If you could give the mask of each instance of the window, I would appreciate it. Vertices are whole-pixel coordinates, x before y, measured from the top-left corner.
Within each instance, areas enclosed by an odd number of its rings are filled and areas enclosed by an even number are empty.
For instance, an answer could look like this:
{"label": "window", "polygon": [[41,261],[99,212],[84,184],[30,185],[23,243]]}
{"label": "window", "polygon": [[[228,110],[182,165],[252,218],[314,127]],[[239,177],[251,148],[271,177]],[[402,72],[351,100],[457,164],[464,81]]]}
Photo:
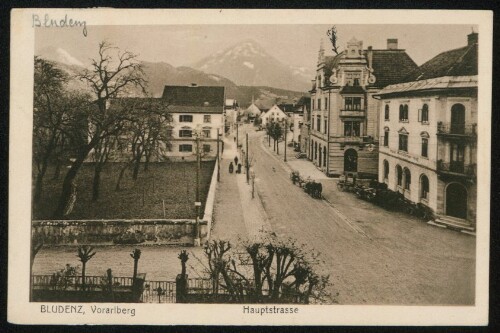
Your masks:
{"label": "window", "polygon": [[386,103],[385,108],[384,120],[387,121],[389,120],[390,110],[389,104],[387,104]]}
{"label": "window", "polygon": [[324,103],[324,107],[326,111],[328,108],[328,100],[325,96]]}
{"label": "window", "polygon": [[318,110],[321,110],[321,99],[319,99],[317,100],[318,104]]}
{"label": "window", "polygon": [[402,186],[402,182],[403,174],[402,167],[398,165],[397,165],[396,169],[397,179],[397,184],[398,186]]}
{"label": "window", "polygon": [[385,182],[388,178],[389,174],[389,164],[387,160],[384,160],[383,163],[383,171],[384,173],[383,174],[384,180]]}
{"label": "window", "polygon": [[419,110],[419,122],[426,123],[430,122],[429,121],[429,111],[428,106],[429,105],[425,104],[421,107],[423,108]]}
{"label": "window", "polygon": [[313,99],[311,100],[312,104],[312,110],[316,109],[315,108],[315,100]]}
{"label": "window", "polygon": [[183,144],[179,145],[179,152],[192,152],[192,145],[190,144]]}
{"label": "window", "polygon": [[345,110],[361,110],[361,97],[347,97],[344,99],[345,105]]}
{"label": "window", "polygon": [[388,147],[389,145],[389,129],[387,128],[385,128],[384,134],[384,138],[383,143],[384,147]]}
{"label": "window", "polygon": [[168,127],[167,129],[166,127],[165,134],[167,138],[171,138],[173,135],[173,129],[170,127]]}
{"label": "window", "polygon": [[327,153],[326,147],[323,147],[323,166],[326,167],[326,151]]}
{"label": "window", "polygon": [[207,153],[211,151],[211,146],[208,144],[204,144],[203,147],[203,152]]}
{"label": "window", "polygon": [[182,122],[193,122],[193,116],[191,115],[180,115],[179,117],[179,121]]}
{"label": "window", "polygon": [[344,123],[344,136],[356,137],[360,136],[360,122],[354,121],[347,121],[345,122]]}
{"label": "window", "polygon": [[411,174],[408,168],[405,168],[404,171],[404,189],[409,191],[410,190],[411,182]]}
{"label": "window", "polygon": [[428,139],[426,138],[422,138],[422,139],[421,156],[426,157],[428,157]]}
{"label": "window", "polygon": [[399,121],[406,122],[408,121],[408,105],[406,104],[401,104],[399,110]]}
{"label": "window", "polygon": [[429,180],[427,176],[423,174],[422,174],[420,178],[420,198],[422,199],[426,199],[427,201],[429,194]]}
{"label": "window", "polygon": [[408,135],[409,134],[401,133],[399,135],[399,151],[403,151],[408,152]]}
{"label": "window", "polygon": [[320,131],[321,124],[321,120],[319,116],[317,118],[317,126],[316,130],[319,131]]}
{"label": "window", "polygon": [[202,136],[205,138],[210,138],[211,136],[211,129],[203,129],[202,132]]}
{"label": "window", "polygon": [[179,130],[179,137],[192,137],[192,130],[190,129],[183,129]]}
{"label": "window", "polygon": [[311,126],[314,131],[315,128],[315,116],[312,116]]}
{"label": "window", "polygon": [[210,123],[211,121],[211,115],[204,115],[204,123]]}
{"label": "window", "polygon": [[327,131],[327,119],[325,119],[324,122],[324,132],[326,135]]}

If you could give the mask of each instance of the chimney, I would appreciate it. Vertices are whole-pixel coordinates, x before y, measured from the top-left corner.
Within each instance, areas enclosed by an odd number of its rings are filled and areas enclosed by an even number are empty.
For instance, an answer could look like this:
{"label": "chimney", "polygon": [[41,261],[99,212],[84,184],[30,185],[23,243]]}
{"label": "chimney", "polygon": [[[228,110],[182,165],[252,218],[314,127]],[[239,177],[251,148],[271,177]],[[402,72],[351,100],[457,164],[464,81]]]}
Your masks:
{"label": "chimney", "polygon": [[373,51],[372,46],[368,46],[367,51],[367,55],[368,67],[371,68],[372,68],[373,58]]}
{"label": "chimney", "polygon": [[468,44],[468,46],[479,43],[478,42],[478,33],[473,32],[467,36]]}
{"label": "chimney", "polygon": [[390,50],[397,50],[398,48],[398,39],[387,39],[387,49]]}

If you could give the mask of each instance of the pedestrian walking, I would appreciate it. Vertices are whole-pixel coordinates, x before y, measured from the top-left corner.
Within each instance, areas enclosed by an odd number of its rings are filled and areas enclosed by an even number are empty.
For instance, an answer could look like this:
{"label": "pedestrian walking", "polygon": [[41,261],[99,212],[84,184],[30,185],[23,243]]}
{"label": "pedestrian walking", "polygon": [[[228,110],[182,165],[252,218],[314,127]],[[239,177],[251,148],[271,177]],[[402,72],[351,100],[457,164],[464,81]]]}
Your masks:
{"label": "pedestrian walking", "polygon": [[229,173],[233,173],[234,167],[232,162],[230,162],[229,169]]}
{"label": "pedestrian walking", "polygon": [[240,174],[241,174],[241,170],[242,166],[240,162],[237,166],[237,173]]}
{"label": "pedestrian walking", "polygon": [[322,186],[321,182],[318,182],[317,186],[318,194],[318,198],[321,199],[322,199]]}
{"label": "pedestrian walking", "polygon": [[235,156],[234,161],[235,165],[238,165],[238,158],[239,157]]}

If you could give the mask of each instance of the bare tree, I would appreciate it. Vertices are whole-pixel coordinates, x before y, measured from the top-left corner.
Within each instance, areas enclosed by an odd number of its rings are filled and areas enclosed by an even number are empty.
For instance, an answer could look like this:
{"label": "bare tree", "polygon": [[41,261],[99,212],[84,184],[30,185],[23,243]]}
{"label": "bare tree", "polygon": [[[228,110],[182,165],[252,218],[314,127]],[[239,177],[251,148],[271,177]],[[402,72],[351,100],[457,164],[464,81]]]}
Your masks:
{"label": "bare tree", "polygon": [[81,116],[80,131],[85,133],[87,140],[78,150],[71,166],[65,177],[57,207],[53,215],[57,219],[62,218],[68,201],[71,195],[72,185],[83,163],[91,151],[97,147],[102,141],[111,136],[118,136],[123,129],[130,117],[107,106],[110,99],[133,93],[138,91],[145,93],[146,82],[141,64],[137,59],[136,55],[127,51],[121,52],[107,42],[100,42],[98,50],[99,56],[92,61],[91,69],[86,69],[76,77],[88,85],[93,95],[93,101]]}
{"label": "bare tree", "polygon": [[338,38],[336,26],[332,26],[331,28],[327,30],[327,36],[328,36],[332,46],[332,51],[337,55],[338,55],[340,51],[338,45],[337,46]]}

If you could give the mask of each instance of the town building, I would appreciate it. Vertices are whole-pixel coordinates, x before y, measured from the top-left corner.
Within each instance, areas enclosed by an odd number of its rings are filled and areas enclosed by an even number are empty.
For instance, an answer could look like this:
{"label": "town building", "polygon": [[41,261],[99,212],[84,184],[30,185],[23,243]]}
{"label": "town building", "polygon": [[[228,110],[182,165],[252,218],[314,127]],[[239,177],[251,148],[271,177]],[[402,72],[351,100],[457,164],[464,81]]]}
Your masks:
{"label": "town building", "polygon": [[275,104],[268,110],[260,115],[262,127],[266,127],[268,123],[273,122],[282,122],[286,121],[289,122],[289,116]]}
{"label": "town building", "polygon": [[239,107],[237,100],[233,99],[226,99],[225,102],[224,112],[225,126],[225,130],[226,132],[230,130],[230,129],[234,127],[238,119]]}
{"label": "town building", "polygon": [[254,118],[260,117],[260,116],[262,112],[260,108],[252,101],[252,104],[245,110],[244,115],[249,121],[253,121],[256,119]]}
{"label": "town building", "polygon": [[418,67],[403,49],[398,49],[397,39],[388,39],[387,49],[377,50],[371,48],[363,49],[363,43],[353,38],[348,42],[344,51],[334,56],[326,56],[322,44],[319,51],[316,76],[311,91],[311,113],[306,116],[304,121],[308,131],[307,148],[303,146],[302,151],[307,153],[310,160],[327,175],[335,177],[347,172],[355,174],[359,178],[376,178],[378,171],[378,146],[379,128],[378,109],[381,102],[371,97],[387,85],[396,83]]}
{"label": "town building", "polygon": [[[218,133],[223,136],[224,124],[225,88],[217,86],[198,86],[194,84],[190,86],[165,86],[162,98],[118,98],[111,101],[109,107],[118,112],[122,109],[137,110],[155,110],[156,114],[169,115],[169,120],[162,124],[164,132],[163,136],[168,138],[168,145],[163,142],[157,147],[158,151],[155,155],[155,160],[189,161],[196,160],[197,144],[196,139],[200,139],[199,143],[202,159],[213,159],[217,156]],[[128,160],[133,148],[131,143],[126,148],[118,144],[112,158],[117,161],[123,161]],[[121,136],[126,136],[131,134],[125,133]]]}
{"label": "town building", "polygon": [[381,135],[379,153],[379,181],[387,184],[389,189],[403,193],[406,198],[416,203],[421,203],[431,208],[437,216],[436,222],[461,229],[475,230],[476,204],[477,124],[478,118],[477,101],[478,79],[478,33],[470,33],[467,46],[441,53],[425,63],[412,73],[401,83],[387,86],[374,97],[380,98],[380,123]]}
{"label": "town building", "polygon": [[196,138],[200,137],[200,149],[202,149],[204,159],[216,157],[218,140],[217,131],[222,136],[224,132],[224,119],[223,115],[225,106],[225,88],[220,86],[198,86],[194,84],[190,86],[165,86],[163,91],[162,100],[167,103],[173,120],[170,126],[172,132],[170,150],[167,155],[170,159],[177,160],[189,160],[196,159]]}
{"label": "town building", "polygon": [[303,136],[302,133],[304,115],[308,110],[310,106],[310,98],[306,96],[302,96],[297,102],[293,104],[292,111],[289,113],[291,117],[291,123],[290,130],[292,133],[292,137],[291,139],[294,146],[300,149]]}

